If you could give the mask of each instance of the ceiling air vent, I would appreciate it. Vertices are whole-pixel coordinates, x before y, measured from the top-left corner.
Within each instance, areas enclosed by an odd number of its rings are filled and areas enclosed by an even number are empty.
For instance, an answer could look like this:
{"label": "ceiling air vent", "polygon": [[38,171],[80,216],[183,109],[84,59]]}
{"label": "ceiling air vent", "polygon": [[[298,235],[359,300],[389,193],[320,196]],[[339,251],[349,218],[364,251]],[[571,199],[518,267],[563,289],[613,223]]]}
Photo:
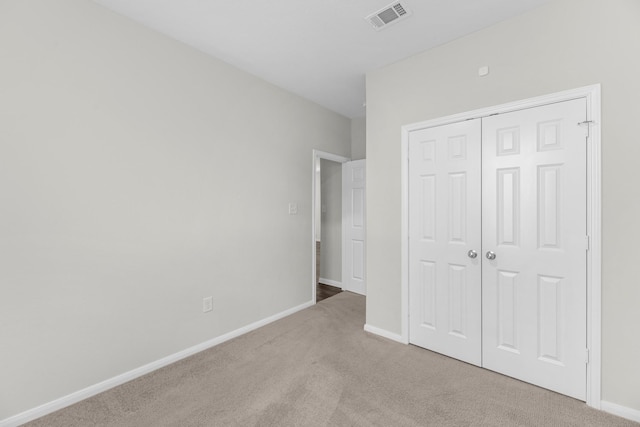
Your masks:
{"label": "ceiling air vent", "polygon": [[364,18],[371,23],[376,30],[379,30],[399,21],[409,16],[412,13],[399,2],[395,2]]}

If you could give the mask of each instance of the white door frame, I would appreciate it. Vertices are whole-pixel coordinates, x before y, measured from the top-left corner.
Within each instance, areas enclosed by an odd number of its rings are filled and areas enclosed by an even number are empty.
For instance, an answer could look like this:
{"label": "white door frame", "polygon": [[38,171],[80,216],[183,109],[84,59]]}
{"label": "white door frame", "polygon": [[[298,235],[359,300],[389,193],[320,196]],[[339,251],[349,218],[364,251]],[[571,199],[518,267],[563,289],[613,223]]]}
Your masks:
{"label": "white door frame", "polygon": [[339,163],[344,163],[349,161],[352,159],[346,157],[314,149],[312,153],[312,202],[311,206],[312,224],[312,285],[311,289],[312,293],[312,303],[316,305],[316,221],[320,221],[322,219],[316,217],[316,207],[317,209],[316,200],[317,180],[316,167],[318,160],[323,159],[333,161]]}
{"label": "white door frame", "polygon": [[587,230],[590,240],[590,249],[587,253],[587,345],[589,350],[587,367],[586,404],[601,410],[601,250],[602,243],[601,230],[601,117],[600,84],[580,88],[443,117],[422,122],[402,126],[401,131],[401,204],[401,237],[401,334],[402,342],[409,344],[409,287],[408,190],[408,157],[409,133],[415,130],[448,124],[474,118],[484,117],[492,114],[503,113],[581,98],[585,98],[587,102],[587,116],[589,131],[587,150]]}

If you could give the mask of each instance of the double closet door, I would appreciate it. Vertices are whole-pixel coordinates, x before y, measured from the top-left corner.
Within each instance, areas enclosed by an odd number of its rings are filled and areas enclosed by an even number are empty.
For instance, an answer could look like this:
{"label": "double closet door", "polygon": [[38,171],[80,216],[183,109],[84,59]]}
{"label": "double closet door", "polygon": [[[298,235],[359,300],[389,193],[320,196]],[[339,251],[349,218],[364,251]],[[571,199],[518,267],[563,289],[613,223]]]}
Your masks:
{"label": "double closet door", "polygon": [[588,248],[586,203],[586,132],[578,124],[586,120],[586,100],[578,99],[414,131],[409,136],[409,275],[410,343],[583,400],[586,396],[586,252]]}

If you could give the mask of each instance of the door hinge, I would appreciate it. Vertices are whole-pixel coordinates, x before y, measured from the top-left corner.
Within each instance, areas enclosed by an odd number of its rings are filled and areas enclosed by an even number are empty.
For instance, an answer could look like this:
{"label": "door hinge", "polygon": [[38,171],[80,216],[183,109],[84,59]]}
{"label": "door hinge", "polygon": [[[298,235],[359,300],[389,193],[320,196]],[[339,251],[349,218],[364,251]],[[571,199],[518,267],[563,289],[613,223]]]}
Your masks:
{"label": "door hinge", "polygon": [[588,235],[586,236],[585,237],[585,248],[588,252],[590,249],[590,236]]}
{"label": "door hinge", "polygon": [[591,120],[585,120],[585,121],[577,123],[578,126],[587,128],[586,129],[587,137],[587,143],[588,141],[590,136],[590,132],[591,126],[595,124],[595,121]]}
{"label": "door hinge", "polygon": [[589,348],[585,349],[585,364],[587,364],[590,362],[589,358],[590,360],[589,349],[587,349]]}

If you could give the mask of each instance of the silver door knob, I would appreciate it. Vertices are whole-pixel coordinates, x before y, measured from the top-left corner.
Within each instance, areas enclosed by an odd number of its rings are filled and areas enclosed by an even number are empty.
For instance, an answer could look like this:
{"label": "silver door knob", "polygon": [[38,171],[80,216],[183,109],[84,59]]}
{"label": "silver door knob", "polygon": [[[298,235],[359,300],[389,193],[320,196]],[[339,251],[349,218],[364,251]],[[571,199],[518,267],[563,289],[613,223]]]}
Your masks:
{"label": "silver door knob", "polygon": [[490,251],[489,250],[486,254],[486,258],[490,260],[494,260],[496,258],[496,254],[494,252]]}
{"label": "silver door knob", "polygon": [[474,259],[476,258],[478,254],[477,253],[475,250],[469,250],[467,254],[469,258]]}

